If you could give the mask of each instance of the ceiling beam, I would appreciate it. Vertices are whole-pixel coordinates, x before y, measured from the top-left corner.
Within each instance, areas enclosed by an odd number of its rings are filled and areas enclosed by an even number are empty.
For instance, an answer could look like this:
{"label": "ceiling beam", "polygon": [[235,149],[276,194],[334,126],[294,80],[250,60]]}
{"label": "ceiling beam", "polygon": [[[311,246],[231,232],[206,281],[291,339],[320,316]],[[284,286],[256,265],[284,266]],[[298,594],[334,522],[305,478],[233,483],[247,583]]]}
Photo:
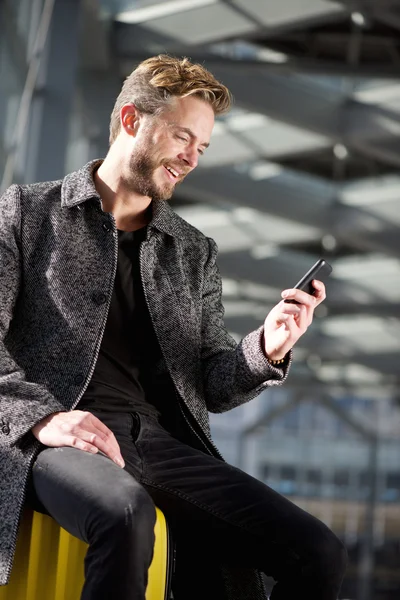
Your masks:
{"label": "ceiling beam", "polygon": [[173,42],[162,47],[145,51],[141,48],[134,52],[125,54],[123,50],[118,52],[118,69],[123,78],[130,74],[137,64],[157,52],[167,52],[176,56],[190,56],[191,60],[195,62],[204,63],[212,72],[219,68],[238,68],[246,69],[248,74],[259,72],[261,68],[266,74],[274,74],[286,77],[291,74],[318,75],[351,78],[373,78],[398,80],[399,76],[398,64],[384,64],[380,65],[370,64],[352,65],[347,63],[307,57],[289,57],[283,62],[277,62],[273,60],[234,59],[227,56],[213,54],[206,50],[199,51],[190,47]]}
{"label": "ceiling beam", "polygon": [[[235,98],[236,104],[244,108],[331,138],[333,142],[340,142],[378,159],[383,159],[382,150],[387,148],[384,160],[396,167],[400,167],[400,154],[392,150],[391,143],[398,141],[400,126],[400,116],[380,108],[365,105],[350,98],[346,98],[340,90],[328,90],[297,77],[290,77],[271,74],[261,67],[249,78],[247,69],[236,66],[227,65],[223,67],[216,66],[213,70],[214,74],[229,87]],[[380,152],[375,151],[375,143],[380,141]]]}
{"label": "ceiling beam", "polygon": [[[165,36],[164,31],[175,31],[174,37],[179,38],[179,34],[182,27],[186,28],[183,38],[191,41],[198,33],[198,26],[195,19],[200,19],[206,22],[207,18],[221,21],[221,29],[225,25],[224,21],[237,15],[235,30],[237,38],[243,39],[250,35],[276,36],[294,29],[311,27],[320,24],[325,24],[343,18],[349,11],[339,3],[335,1],[308,0],[306,4],[301,2],[293,3],[290,15],[286,8],[273,3],[266,3],[257,7],[250,2],[231,2],[231,0],[221,0],[213,6],[201,6],[186,10],[176,10],[167,15],[163,9],[163,2],[153,2],[151,7],[135,7],[133,0],[130,7],[126,2],[119,9],[117,0],[114,10],[114,27],[119,31],[126,29],[130,38],[122,48],[131,50],[148,51],[148,39],[145,46],[141,46],[135,39],[135,33],[140,28],[146,30],[154,43],[157,35],[161,37]],[[202,32],[201,38],[206,43],[217,43],[221,41],[221,34],[216,27],[211,27]],[[157,7],[161,8],[157,16]],[[165,49],[170,52],[170,47]]]}
{"label": "ceiling beam", "polygon": [[[329,75],[386,78],[398,79],[399,75],[398,65],[390,66],[379,66],[372,72],[369,67],[344,65],[340,67],[324,62],[292,59],[285,63],[262,63],[252,60],[234,60],[187,48],[176,46],[169,50],[178,55],[188,55],[195,61],[204,63],[233,93],[236,105],[246,109],[330,138],[333,144],[339,142],[343,143],[362,154],[398,168],[400,164],[400,156],[396,149],[400,127],[400,117],[391,111],[367,105],[347,97],[341,90],[325,90],[319,86],[303,82],[297,77],[288,77],[288,74],[297,75],[302,72]],[[149,56],[149,52],[142,51],[126,59],[118,58],[121,78],[130,73],[136,64]]]}

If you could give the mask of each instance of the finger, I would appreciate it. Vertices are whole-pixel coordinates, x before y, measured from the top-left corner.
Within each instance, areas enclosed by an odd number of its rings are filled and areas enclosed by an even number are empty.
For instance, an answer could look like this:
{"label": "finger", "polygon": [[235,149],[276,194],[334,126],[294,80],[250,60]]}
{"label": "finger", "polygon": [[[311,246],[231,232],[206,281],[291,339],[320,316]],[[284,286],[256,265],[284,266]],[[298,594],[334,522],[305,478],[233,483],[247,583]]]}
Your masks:
{"label": "finger", "polygon": [[123,467],[124,463],[119,446],[112,431],[96,417],[90,413],[85,411],[74,411],[74,415],[72,412],[65,416],[58,425],[63,434],[74,436],[95,447],[101,451],[118,465]]}
{"label": "finger", "polygon": [[95,445],[103,452],[108,456],[117,464],[123,468],[125,466],[125,462],[122,456],[121,452],[120,447],[113,433],[111,431],[109,438],[103,440],[99,437],[96,438]]}
{"label": "finger", "polygon": [[301,305],[296,303],[288,303],[284,301],[281,301],[278,306],[279,311],[284,314],[300,315],[299,314]]}
{"label": "finger", "polygon": [[107,439],[103,439],[104,434],[102,432],[90,431],[89,431],[82,428],[75,430],[75,436],[84,442],[98,449],[112,460],[119,466],[124,467],[125,464],[121,454],[119,445],[111,431],[110,430],[110,435]]}
{"label": "finger", "polygon": [[115,448],[119,453],[119,445],[112,430],[111,430],[99,420],[94,417],[96,420],[90,423],[89,426],[82,427],[93,432],[102,439],[105,443],[109,444]]}
{"label": "finger", "polygon": [[98,448],[95,446],[82,439],[76,435],[65,435],[57,446],[66,446],[76,448],[80,450],[94,454],[98,453]]}
{"label": "finger", "polygon": [[302,330],[301,331],[305,332],[307,328],[308,328],[312,321],[312,316],[313,312],[308,309],[305,305],[300,305],[300,312],[298,316],[297,323],[298,327]]}
{"label": "finger", "polygon": [[285,300],[294,301],[298,303],[298,304],[302,304],[311,307],[316,307],[317,300],[315,296],[301,290],[297,289],[288,289],[283,291],[281,295]]}
{"label": "finger", "polygon": [[291,325],[295,323],[295,316],[292,314],[281,313],[277,316],[276,321],[277,325],[284,325],[289,328],[290,328]]}
{"label": "finger", "polygon": [[107,434],[112,431],[97,417],[88,411],[86,414],[88,419],[88,422],[92,424],[99,430],[105,434]]}
{"label": "finger", "polygon": [[304,305],[297,305],[299,311],[295,314],[289,314],[283,313],[277,317],[277,321],[278,325],[280,323],[285,325],[286,329],[289,331],[289,335],[298,338],[300,334],[304,333],[310,323],[310,312],[308,308]]}
{"label": "finger", "polygon": [[[90,418],[89,424],[86,424],[86,428],[96,434],[108,448],[108,452],[104,452],[114,460],[116,456],[121,464],[121,461],[124,464],[119,445],[117,441],[113,432],[99,419],[90,413],[89,412]],[[98,446],[103,452],[105,451]]]}
{"label": "finger", "polygon": [[326,297],[326,289],[324,283],[318,280],[312,280],[312,285],[315,290],[314,296],[316,299],[318,304],[323,301]]}
{"label": "finger", "polygon": [[277,333],[278,331],[278,338],[282,342],[279,344],[279,349],[285,354],[296,342],[302,333],[297,324],[296,319],[293,315],[282,315],[282,319],[278,326]]}
{"label": "finger", "polygon": [[294,317],[294,321],[297,326],[304,331],[311,324],[312,320],[313,310],[306,306],[302,304],[286,304],[283,302],[284,307],[281,313],[291,315]]}

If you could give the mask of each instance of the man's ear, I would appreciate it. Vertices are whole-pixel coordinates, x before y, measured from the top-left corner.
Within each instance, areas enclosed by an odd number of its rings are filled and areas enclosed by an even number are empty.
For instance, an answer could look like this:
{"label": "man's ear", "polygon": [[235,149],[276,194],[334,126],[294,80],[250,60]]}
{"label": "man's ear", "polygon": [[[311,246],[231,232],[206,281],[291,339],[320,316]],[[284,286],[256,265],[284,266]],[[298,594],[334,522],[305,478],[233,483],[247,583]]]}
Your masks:
{"label": "man's ear", "polygon": [[120,112],[121,128],[129,135],[135,136],[137,132],[139,126],[140,120],[140,114],[138,110],[134,104],[130,103],[131,104],[126,104],[121,108]]}

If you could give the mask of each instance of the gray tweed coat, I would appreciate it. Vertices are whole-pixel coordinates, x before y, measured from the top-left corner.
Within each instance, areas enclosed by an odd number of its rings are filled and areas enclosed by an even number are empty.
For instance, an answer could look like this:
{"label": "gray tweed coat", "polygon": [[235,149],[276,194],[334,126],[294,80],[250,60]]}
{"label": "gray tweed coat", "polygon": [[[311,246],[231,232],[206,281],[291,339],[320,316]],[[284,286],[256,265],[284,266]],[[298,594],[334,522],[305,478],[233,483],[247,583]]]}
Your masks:
{"label": "gray tweed coat", "polygon": [[[0,585],[6,584],[10,576],[19,522],[31,465],[40,446],[30,431],[34,424],[52,412],[73,409],[81,398],[94,370],[110,303],[117,260],[117,239],[115,221],[111,215],[102,211],[101,202],[93,183],[93,170],[98,161],[94,161],[61,180],[22,186],[12,185],[0,198]],[[237,345],[224,328],[220,278],[216,265],[216,244],[174,213],[166,202],[155,202],[147,237],[141,248],[141,272],[146,299],[165,362],[179,396],[183,399],[200,436],[208,441],[208,451],[219,456],[210,436],[208,412],[223,412],[250,400],[268,386],[280,384],[286,378],[286,371],[271,367],[264,357],[260,345],[261,329],[250,334]],[[234,573],[225,569],[223,573],[229,598],[233,600],[260,600],[266,597],[258,572],[242,569]]]}

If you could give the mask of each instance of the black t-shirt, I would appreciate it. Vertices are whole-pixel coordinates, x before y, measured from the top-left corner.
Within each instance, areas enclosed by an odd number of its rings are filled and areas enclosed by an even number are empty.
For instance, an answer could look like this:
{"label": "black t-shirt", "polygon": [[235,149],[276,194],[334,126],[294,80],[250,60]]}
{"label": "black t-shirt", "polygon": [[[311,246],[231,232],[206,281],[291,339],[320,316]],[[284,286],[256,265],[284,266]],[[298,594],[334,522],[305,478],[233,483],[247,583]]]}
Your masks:
{"label": "black t-shirt", "polygon": [[[113,411],[134,411],[146,415],[159,417],[160,412],[157,403],[161,400],[156,388],[163,385],[162,378],[154,382],[153,371],[162,359],[161,351],[154,331],[144,295],[141,279],[139,254],[141,242],[146,238],[147,226],[134,232],[118,231],[118,260],[114,287],[107,321],[98,358],[92,378],[77,408],[97,409]],[[163,382],[171,389],[172,382],[168,379]]]}

